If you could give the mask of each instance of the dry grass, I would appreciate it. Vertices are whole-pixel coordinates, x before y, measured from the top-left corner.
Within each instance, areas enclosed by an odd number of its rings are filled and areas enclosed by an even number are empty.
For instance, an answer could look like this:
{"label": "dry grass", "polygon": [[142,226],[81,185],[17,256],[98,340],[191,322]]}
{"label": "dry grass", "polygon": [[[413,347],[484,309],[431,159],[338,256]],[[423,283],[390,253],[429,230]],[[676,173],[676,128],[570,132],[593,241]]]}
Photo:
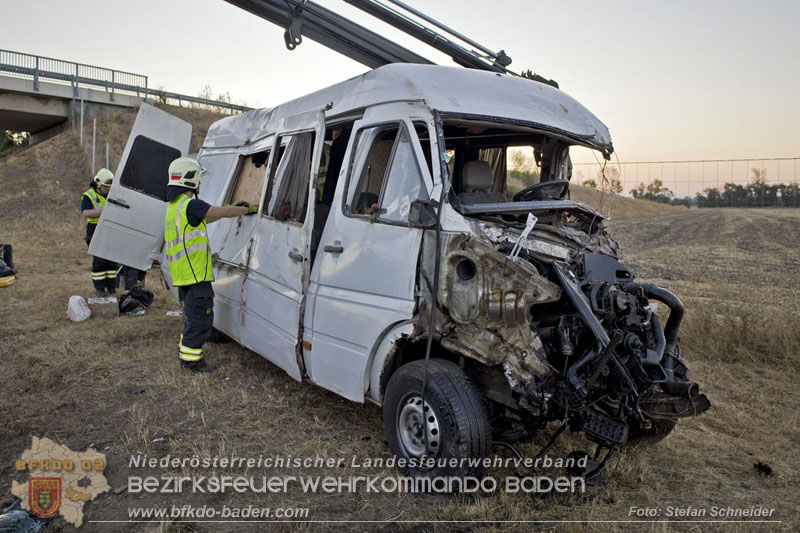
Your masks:
{"label": "dry grass", "polygon": [[645,216],[686,211],[686,207],[664,204],[602,192],[597,189],[583,186],[572,183],[570,187],[570,199],[588,205],[606,216],[611,218],[637,216]]}
{"label": "dry grass", "polygon": [[[13,243],[21,279],[0,291],[0,337],[4,349],[0,366],[5,391],[1,397],[0,506],[9,504],[11,479],[23,480],[13,472],[13,462],[34,436],[49,437],[77,450],[93,446],[109,455],[106,475],[112,488],[124,485],[131,472],[126,463],[130,454],[145,453],[156,457],[228,454],[255,456],[388,457],[379,408],[351,403],[312,385],[296,383],[260,357],[232,343],[208,345],[208,355],[220,369],[211,376],[194,376],[177,369],[175,347],[181,320],[163,315],[176,306],[153,272],[148,279],[157,296],[153,306],[143,318],[93,319],[73,325],[64,314],[69,295],[91,293],[89,266],[77,213],[79,196],[88,181],[88,167],[70,132],[0,162],[0,181],[6,189],[0,200],[0,240]],[[103,495],[86,506],[87,520],[124,520],[128,507],[178,503],[310,507],[312,520],[423,520],[429,525],[367,524],[345,528],[360,531],[529,531],[533,527],[504,524],[433,524],[437,520],[626,520],[630,506],[774,506],[781,526],[651,524],[636,526],[636,531],[709,530],[797,530],[798,444],[800,440],[797,341],[798,321],[797,246],[785,236],[798,234],[800,217],[796,211],[687,211],[658,216],[617,220],[611,228],[628,252],[627,263],[643,276],[672,288],[687,303],[688,315],[682,341],[694,380],[700,382],[714,404],[711,411],[696,419],[682,421],[672,436],[658,445],[624,450],[606,474],[606,484],[580,497],[556,496],[546,499],[503,493],[487,496],[430,496],[383,494],[305,494],[299,491],[270,495]],[[112,530],[161,531],[208,531],[219,529],[207,524],[166,523],[157,525],[115,524]],[[278,469],[272,474],[393,475],[392,469]],[[595,523],[536,526],[543,530],[630,530],[630,526]],[[576,436],[564,440],[554,453],[585,446]],[[775,473],[767,478],[753,470],[758,460],[771,464]],[[269,531],[294,531],[296,524],[270,524]],[[252,525],[227,524],[225,530],[252,531]],[[85,531],[110,531],[109,526],[87,523]],[[503,470],[490,472],[499,479],[512,473]],[[55,520],[53,530],[66,529],[63,521]],[[522,448],[529,456],[537,450],[531,445]],[[299,530],[319,530],[306,523]]]}

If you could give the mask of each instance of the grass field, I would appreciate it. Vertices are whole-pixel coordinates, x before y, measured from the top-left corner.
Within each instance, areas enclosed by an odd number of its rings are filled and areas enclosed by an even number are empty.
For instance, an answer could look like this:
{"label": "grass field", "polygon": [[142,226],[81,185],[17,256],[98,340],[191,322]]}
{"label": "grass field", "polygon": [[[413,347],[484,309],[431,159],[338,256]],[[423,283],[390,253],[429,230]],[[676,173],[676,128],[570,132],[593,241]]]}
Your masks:
{"label": "grass field", "polygon": [[643,216],[682,212],[687,209],[682,206],[674,206],[667,204],[638,200],[633,198],[605,193],[596,189],[575,184],[570,184],[570,199],[590,206],[607,217],[614,219],[621,217]]}
{"label": "grass field", "polygon": [[[310,520],[373,520],[387,523],[335,524],[259,524],[264,531],[337,529],[364,531],[522,531],[533,530],[740,531],[799,530],[797,506],[800,456],[798,348],[800,341],[799,248],[800,212],[773,210],[671,210],[646,216],[612,215],[611,231],[626,251],[625,262],[643,279],[656,281],[675,291],[688,307],[682,341],[693,379],[699,382],[714,406],[706,415],[681,421],[673,434],[659,445],[626,449],[613,460],[602,487],[590,487],[583,496],[556,495],[548,499],[502,492],[492,495],[307,494],[295,489],[285,494],[164,495],[104,494],[85,506],[86,520],[126,520],[128,507],[182,504],[310,508]],[[153,457],[207,455],[388,458],[380,408],[351,403],[312,385],[297,383],[255,354],[232,343],[208,344],[207,355],[220,368],[210,376],[195,376],[177,368],[175,347],[182,320],[164,315],[177,306],[154,271],[147,278],[157,300],[141,318],[93,319],[73,325],[66,317],[66,303],[71,294],[90,295],[92,286],[77,201],[89,182],[89,168],[70,131],[0,162],[0,242],[13,242],[20,280],[0,292],[0,373],[3,383],[0,407],[0,508],[12,503],[11,479],[25,480],[14,472],[14,461],[30,444],[31,436],[48,437],[79,451],[91,446],[107,454],[106,476],[112,488],[125,485],[128,475],[161,475],[164,470],[134,471],[127,466],[130,454],[144,453]],[[781,524],[609,524],[606,520],[628,520],[631,506],[663,508],[669,505],[697,508],[771,506]],[[85,524],[84,531],[212,531],[215,526],[194,521],[157,524]],[[277,469],[267,474],[394,476],[392,468],[341,468]],[[471,521],[548,520],[599,521],[581,524],[436,523],[444,519]],[[583,445],[579,438],[568,438],[551,453],[558,454]],[[521,449],[532,456],[550,432]],[[225,531],[252,531],[253,524],[225,524]],[[772,467],[772,475],[761,474],[753,466],[760,461]],[[63,520],[55,519],[49,531],[70,530]],[[514,472],[494,469],[489,474],[499,479]],[[234,474],[261,475],[263,471],[239,469]],[[629,203],[627,214],[638,214]]]}

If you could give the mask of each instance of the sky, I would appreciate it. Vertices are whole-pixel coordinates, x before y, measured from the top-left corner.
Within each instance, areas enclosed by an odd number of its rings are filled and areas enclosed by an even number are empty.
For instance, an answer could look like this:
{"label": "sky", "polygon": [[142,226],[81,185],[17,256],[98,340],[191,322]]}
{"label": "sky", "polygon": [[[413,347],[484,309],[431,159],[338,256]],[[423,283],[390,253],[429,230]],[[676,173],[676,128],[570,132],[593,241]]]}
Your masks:
{"label": "sky", "polygon": [[[511,70],[531,70],[558,81],[562,89],[586,106],[610,128],[618,158],[624,161],[800,157],[800,1],[672,0],[557,1],[521,0],[405,0],[409,4],[493,50],[504,49],[512,59]],[[215,94],[229,92],[234,101],[255,107],[270,107],[367,71],[366,67],[306,39],[294,52],[285,48],[282,29],[221,0],[72,0],[41,0],[25,2],[0,0],[0,48],[148,75],[150,86],[195,96],[209,84]],[[339,0],[313,0],[443,65],[453,63],[446,57]]]}

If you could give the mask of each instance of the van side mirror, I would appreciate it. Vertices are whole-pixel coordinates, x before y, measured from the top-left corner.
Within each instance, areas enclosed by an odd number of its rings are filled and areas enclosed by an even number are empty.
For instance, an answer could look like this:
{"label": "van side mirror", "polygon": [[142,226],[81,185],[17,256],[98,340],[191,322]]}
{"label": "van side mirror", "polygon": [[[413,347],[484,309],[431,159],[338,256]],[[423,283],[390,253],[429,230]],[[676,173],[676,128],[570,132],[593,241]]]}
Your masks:
{"label": "van side mirror", "polygon": [[435,208],[439,205],[437,201],[433,200],[424,200],[418,199],[411,202],[409,213],[409,225],[416,227],[429,228],[435,227],[436,223],[436,213]]}

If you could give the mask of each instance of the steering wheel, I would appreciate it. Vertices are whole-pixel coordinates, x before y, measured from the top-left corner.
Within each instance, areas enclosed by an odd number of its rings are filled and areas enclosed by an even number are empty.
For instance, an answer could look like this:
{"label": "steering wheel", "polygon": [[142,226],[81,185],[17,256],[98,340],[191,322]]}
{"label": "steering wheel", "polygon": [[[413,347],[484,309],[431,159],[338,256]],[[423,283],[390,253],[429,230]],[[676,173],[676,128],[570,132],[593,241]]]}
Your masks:
{"label": "steering wheel", "polygon": [[514,202],[520,202],[542,200],[555,200],[563,198],[566,194],[569,186],[569,181],[564,179],[551,180],[531,185],[514,194],[513,199]]}

